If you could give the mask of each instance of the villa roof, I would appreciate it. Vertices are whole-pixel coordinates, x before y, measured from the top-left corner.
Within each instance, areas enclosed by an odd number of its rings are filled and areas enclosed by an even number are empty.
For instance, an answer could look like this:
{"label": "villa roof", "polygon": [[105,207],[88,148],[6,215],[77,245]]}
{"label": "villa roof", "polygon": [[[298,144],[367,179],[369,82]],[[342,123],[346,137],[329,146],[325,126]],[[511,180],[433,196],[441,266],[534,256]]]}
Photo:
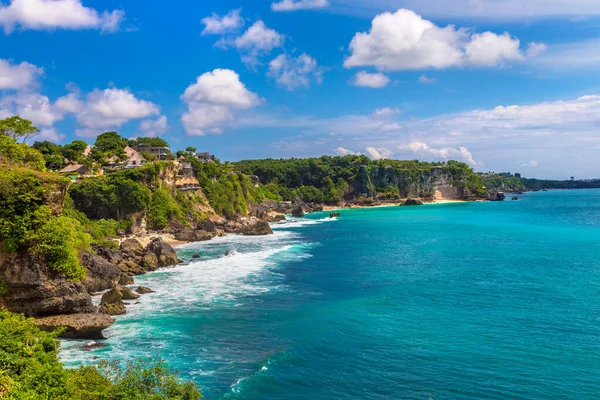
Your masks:
{"label": "villa roof", "polygon": [[198,180],[192,177],[183,177],[179,179],[178,179],[176,183],[176,186],[197,185],[198,187],[199,183]]}
{"label": "villa roof", "polygon": [[127,156],[128,162],[132,162],[134,161],[138,162],[145,161],[145,158],[137,151],[129,146],[125,146],[124,150]]}
{"label": "villa roof", "polygon": [[82,168],[88,169],[85,165],[79,164],[74,164],[66,167],[59,171],[59,173],[65,173],[80,172],[78,171]]}

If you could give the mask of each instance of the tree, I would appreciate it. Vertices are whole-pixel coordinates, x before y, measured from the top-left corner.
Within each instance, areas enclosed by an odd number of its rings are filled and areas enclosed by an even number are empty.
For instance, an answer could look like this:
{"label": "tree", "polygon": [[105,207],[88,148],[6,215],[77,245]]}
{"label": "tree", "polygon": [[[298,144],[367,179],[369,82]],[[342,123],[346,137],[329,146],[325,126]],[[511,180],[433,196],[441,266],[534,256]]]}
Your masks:
{"label": "tree", "polygon": [[87,147],[87,142],[80,140],[76,140],[71,143],[64,146],[63,149],[63,153],[64,157],[71,161],[75,162],[79,162],[83,157],[84,152]]}
{"label": "tree", "polygon": [[97,137],[94,148],[92,149],[91,156],[94,159],[98,161],[106,160],[113,157],[116,157],[121,160],[125,159],[126,155],[123,149],[128,145],[128,141],[115,132],[105,132]]}
{"label": "tree", "polygon": [[575,179],[574,175],[573,177],[572,175],[570,178],[571,181],[574,181]]}
{"label": "tree", "polygon": [[195,153],[197,149],[197,148],[191,146],[187,146],[189,147],[186,147],[185,151],[189,153]]}
{"label": "tree", "polygon": [[133,147],[141,146],[156,147],[165,147],[170,148],[169,144],[163,139],[159,137],[141,137],[134,140],[129,140],[129,145]]}
{"label": "tree", "polygon": [[15,140],[22,139],[22,143],[26,143],[25,142],[39,133],[39,129],[37,127],[33,126],[31,121],[24,119],[19,116],[14,116],[0,120],[0,134],[5,135]]}

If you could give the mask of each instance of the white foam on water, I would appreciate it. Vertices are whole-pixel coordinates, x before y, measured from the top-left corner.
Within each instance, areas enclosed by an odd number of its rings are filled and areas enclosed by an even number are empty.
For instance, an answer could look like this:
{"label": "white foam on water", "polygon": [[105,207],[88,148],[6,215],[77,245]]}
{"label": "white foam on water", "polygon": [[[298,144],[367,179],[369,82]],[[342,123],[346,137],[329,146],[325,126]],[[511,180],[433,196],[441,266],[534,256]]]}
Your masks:
{"label": "white foam on water", "polygon": [[331,222],[339,220],[337,217],[332,218],[328,217],[318,219],[302,218],[291,217],[287,217],[287,219],[283,221],[271,224],[271,228],[275,230],[300,227],[304,226],[320,224],[326,222]]}

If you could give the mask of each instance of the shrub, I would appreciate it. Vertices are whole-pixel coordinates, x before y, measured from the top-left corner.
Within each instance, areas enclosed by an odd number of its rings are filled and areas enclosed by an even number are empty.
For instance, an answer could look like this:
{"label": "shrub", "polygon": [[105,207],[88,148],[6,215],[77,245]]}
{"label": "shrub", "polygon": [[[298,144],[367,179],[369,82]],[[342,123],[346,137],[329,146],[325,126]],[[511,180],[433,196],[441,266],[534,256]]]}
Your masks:
{"label": "shrub", "polygon": [[161,187],[152,194],[147,214],[147,219],[151,226],[156,229],[161,229],[165,227],[172,216],[181,216],[181,209],[177,202],[175,202],[166,188]]}

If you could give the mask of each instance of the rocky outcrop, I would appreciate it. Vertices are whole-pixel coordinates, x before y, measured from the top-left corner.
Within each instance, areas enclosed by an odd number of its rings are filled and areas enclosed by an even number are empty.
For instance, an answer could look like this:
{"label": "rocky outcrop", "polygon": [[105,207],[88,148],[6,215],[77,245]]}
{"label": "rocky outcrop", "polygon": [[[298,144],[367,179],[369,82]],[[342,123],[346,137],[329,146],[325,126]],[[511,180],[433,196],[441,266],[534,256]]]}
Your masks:
{"label": "rocky outcrop", "polygon": [[99,255],[90,253],[86,253],[80,257],[80,262],[87,270],[85,278],[83,282],[89,292],[97,292],[109,289],[119,282],[122,272],[117,263],[111,262],[105,258]]}
{"label": "rocky outcrop", "polygon": [[123,300],[127,301],[128,300],[134,300],[139,299],[140,295],[135,293],[130,289],[126,287],[118,286],[115,288],[121,295]]}
{"label": "rocky outcrop", "polygon": [[205,230],[194,230],[190,228],[185,229],[181,230],[174,233],[174,237],[176,240],[190,242],[206,241],[210,240],[216,236],[216,232],[209,232]]}
{"label": "rocky outcrop", "polygon": [[490,201],[504,201],[506,197],[505,193],[498,191],[494,189],[492,189],[488,191],[488,196],[487,200]]}
{"label": "rocky outcrop", "polygon": [[125,306],[123,302],[123,297],[120,291],[115,288],[110,290],[102,295],[101,302],[99,309],[98,309],[100,313],[110,315],[121,315],[126,313]]}
{"label": "rocky outcrop", "polygon": [[424,204],[422,200],[418,199],[415,199],[409,198],[401,205],[406,206],[417,206],[422,205]]}
{"label": "rocky outcrop", "polygon": [[66,281],[62,275],[51,270],[45,262],[30,254],[22,252],[9,254],[0,254],[0,279],[6,287],[6,294],[0,297],[0,306],[16,313],[22,313],[28,316],[40,316],[75,313],[91,313],[96,312],[96,308],[92,303],[91,297],[83,283]]}
{"label": "rocky outcrop", "polygon": [[248,235],[253,236],[274,234],[268,222],[260,220],[255,223],[244,227],[240,230],[243,235]]}
{"label": "rocky outcrop", "polygon": [[137,293],[142,294],[146,294],[153,293],[155,292],[151,289],[147,287],[141,286],[139,286],[136,290]]}
{"label": "rocky outcrop", "polygon": [[155,238],[150,242],[146,248],[146,255],[156,255],[158,262],[158,268],[162,268],[170,266],[177,265],[179,262],[176,252],[173,247],[166,242],[159,238]]}
{"label": "rocky outcrop", "polygon": [[338,218],[342,215],[339,213],[330,213],[329,218]]}
{"label": "rocky outcrop", "polygon": [[37,319],[36,321],[40,329],[47,331],[53,331],[57,329],[63,329],[59,337],[77,339],[103,339],[102,331],[114,324],[115,320],[108,315],[95,313],[81,313],[79,314],[57,315]]}
{"label": "rocky outcrop", "polygon": [[303,209],[300,205],[297,205],[293,208],[292,212],[292,216],[296,217],[301,218],[305,216],[305,213]]}
{"label": "rocky outcrop", "polygon": [[144,251],[144,249],[142,245],[137,239],[130,238],[125,240],[120,244],[120,250],[124,252],[131,254],[129,255],[139,256],[143,255]]}

